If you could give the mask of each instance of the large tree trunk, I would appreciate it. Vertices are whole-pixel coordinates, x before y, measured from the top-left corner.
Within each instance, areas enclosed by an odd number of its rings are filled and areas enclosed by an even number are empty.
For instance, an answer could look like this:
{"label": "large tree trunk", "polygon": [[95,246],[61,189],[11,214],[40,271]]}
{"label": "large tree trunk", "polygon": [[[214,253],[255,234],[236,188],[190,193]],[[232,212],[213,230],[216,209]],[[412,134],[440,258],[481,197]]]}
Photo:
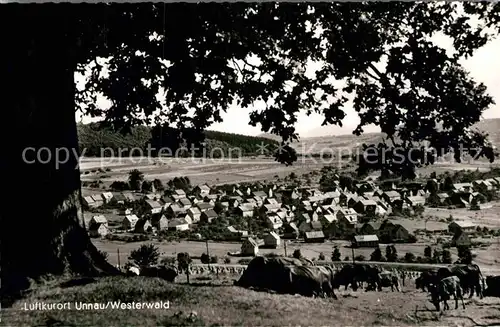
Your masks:
{"label": "large tree trunk", "polygon": [[33,16],[11,27],[2,37],[11,41],[3,44],[1,58],[3,81],[7,83],[2,95],[4,108],[2,112],[4,124],[1,138],[4,143],[2,166],[3,179],[1,256],[2,264],[2,293],[9,294],[28,287],[28,278],[35,279],[50,274],[58,275],[69,273],[92,275],[118,272],[98,252],[91,242],[83,225],[83,213],[81,205],[80,174],[78,164],[78,143],[75,119],[75,94],[74,71],[76,67],[69,50],[74,45],[67,40],[68,25],[54,17],[45,17],[39,21]]}

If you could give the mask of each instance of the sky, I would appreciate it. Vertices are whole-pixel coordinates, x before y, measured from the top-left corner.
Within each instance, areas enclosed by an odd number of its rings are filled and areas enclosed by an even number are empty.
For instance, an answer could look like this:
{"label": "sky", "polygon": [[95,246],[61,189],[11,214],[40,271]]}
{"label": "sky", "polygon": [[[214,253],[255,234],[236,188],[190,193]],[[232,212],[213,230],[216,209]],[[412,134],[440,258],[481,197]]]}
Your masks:
{"label": "sky", "polygon": [[[463,66],[468,70],[473,78],[478,82],[482,82],[487,86],[488,92],[495,100],[498,103],[483,113],[483,119],[494,118],[500,118],[500,73],[498,69],[500,66],[500,37],[498,39],[491,41],[481,48],[476,51],[473,56],[462,62]],[[303,113],[298,115],[296,127],[296,131],[302,138],[332,135],[349,134],[354,130],[359,122],[359,118],[356,112],[348,104],[344,109],[346,116],[343,122],[343,127],[333,126],[321,126],[323,119],[319,114],[312,114],[308,116]],[[249,113],[255,108],[240,108],[236,106],[230,106],[225,113],[220,113],[224,122],[213,124],[209,129],[211,130],[256,136],[262,133],[259,126],[255,127],[249,126]],[[448,51],[452,50],[451,41],[443,35],[438,35],[434,38],[434,42]],[[377,126],[369,126],[363,129],[365,133],[380,131]],[[100,99],[97,103],[102,106],[106,106],[106,100]],[[83,116],[83,122],[88,122],[93,120]],[[81,121],[81,116],[77,112],[77,120]],[[81,83],[81,77],[78,77],[76,82]]]}

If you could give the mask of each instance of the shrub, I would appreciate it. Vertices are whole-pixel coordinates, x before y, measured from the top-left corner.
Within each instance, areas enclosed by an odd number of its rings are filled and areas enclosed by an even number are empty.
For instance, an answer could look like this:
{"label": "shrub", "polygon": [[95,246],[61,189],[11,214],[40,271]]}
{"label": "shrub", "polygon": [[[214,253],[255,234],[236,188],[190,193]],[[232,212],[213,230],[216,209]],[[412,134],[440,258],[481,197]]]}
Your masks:
{"label": "shrub", "polygon": [[408,238],[408,243],[416,243],[417,241],[417,239],[415,235],[411,234],[410,234]]}
{"label": "shrub", "polygon": [[429,258],[433,257],[432,256],[432,248],[429,246],[427,246],[424,250],[424,257]]}
{"label": "shrub", "polygon": [[365,261],[365,257],[363,255],[359,255],[355,257],[355,261]]}
{"label": "shrub", "polygon": [[416,257],[415,256],[413,253],[409,252],[408,252],[405,254],[404,261],[408,263],[412,263],[415,262]]}
{"label": "shrub", "polygon": [[396,262],[398,259],[397,251],[394,245],[389,245],[391,246],[387,246],[386,251],[386,257],[387,261],[392,262]]}
{"label": "shrub", "polygon": [[227,257],[224,258],[224,263],[227,264],[231,264],[231,258]]}
{"label": "shrub", "polygon": [[201,263],[205,264],[209,264],[210,262],[210,258],[208,254],[207,253],[203,253],[200,258],[201,262]]}
{"label": "shrub", "polygon": [[350,257],[348,256],[346,256],[343,261],[350,261]]}
{"label": "shrub", "polygon": [[326,260],[326,259],[325,255],[321,252],[318,257],[318,260],[322,261]]}
{"label": "shrub", "polygon": [[378,247],[371,253],[370,257],[370,261],[379,261],[380,263],[382,257],[382,253],[379,247]]}
{"label": "shrub", "polygon": [[219,260],[217,256],[211,256],[210,259],[210,263],[218,263]]}
{"label": "shrub", "polygon": [[334,250],[332,253],[331,260],[334,261],[340,261],[341,257],[341,254],[337,246],[336,247],[335,245]]}

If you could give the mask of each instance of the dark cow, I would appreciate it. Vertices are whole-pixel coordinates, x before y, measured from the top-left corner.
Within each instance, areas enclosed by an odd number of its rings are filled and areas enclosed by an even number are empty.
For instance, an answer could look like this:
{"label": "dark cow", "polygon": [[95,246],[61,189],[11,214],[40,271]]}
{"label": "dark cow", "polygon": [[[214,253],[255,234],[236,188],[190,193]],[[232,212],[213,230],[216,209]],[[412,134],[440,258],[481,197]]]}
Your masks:
{"label": "dark cow", "polygon": [[456,303],[455,309],[458,309],[458,300],[460,299],[465,310],[465,306],[463,298],[463,293],[460,280],[457,276],[449,276],[451,277],[446,277],[439,281],[438,286],[432,285],[430,288],[432,302],[435,306],[437,311],[440,311],[440,302],[444,302],[444,310],[448,310],[449,306],[447,302],[452,295]]}
{"label": "dark cow", "polygon": [[290,268],[309,264],[307,262],[296,259],[283,257],[265,257],[257,256],[248,265],[239,279],[234,284],[241,287],[275,291],[276,293],[289,294],[293,292],[293,287],[292,272]]}
{"label": "dark cow", "polygon": [[458,277],[460,281],[462,289],[464,294],[469,293],[469,299],[474,295],[474,291],[481,298],[483,298],[482,285],[482,280],[483,278],[479,266],[475,264],[469,265],[455,265],[448,268],[439,268],[437,273],[439,281],[440,280],[447,277],[454,276]]}
{"label": "dark cow", "polygon": [[333,290],[331,283],[333,271],[327,267],[315,266],[291,266],[286,268],[290,271],[290,278],[292,287],[290,292],[293,294],[299,294],[305,296],[316,296],[320,297],[329,296],[337,298]]}
{"label": "dark cow", "polygon": [[335,271],[333,267],[329,266],[318,266],[318,268],[323,275],[323,283],[322,287],[324,294],[328,297],[332,297],[336,299],[337,299],[337,297],[334,291],[334,286],[333,288],[334,283]]}
{"label": "dark cow", "polygon": [[484,296],[499,297],[500,297],[500,276],[488,276],[485,278],[486,288],[485,286]]}
{"label": "dark cow", "polygon": [[416,288],[421,290],[424,291],[428,290],[431,285],[436,285],[439,281],[438,275],[436,270],[427,270],[422,272],[421,272],[420,276],[416,278],[415,282],[416,284]]}
{"label": "dark cow", "polygon": [[144,267],[140,269],[140,276],[153,277],[157,277],[161,278],[170,282],[174,282],[178,274],[178,270],[174,267],[168,266],[153,266],[151,267]]}
{"label": "dark cow", "polygon": [[345,266],[335,274],[333,284],[334,288],[338,288],[342,285],[344,285],[346,290],[350,284],[355,292],[358,287],[358,283],[362,283],[365,282],[374,287],[379,284],[379,278],[380,268],[376,266],[367,265],[361,264],[350,264]]}
{"label": "dark cow", "polygon": [[379,291],[384,287],[391,287],[391,291],[394,291],[394,287],[398,292],[400,291],[399,286],[399,279],[396,273],[388,271],[384,271],[379,274],[380,278],[379,279],[378,289]]}

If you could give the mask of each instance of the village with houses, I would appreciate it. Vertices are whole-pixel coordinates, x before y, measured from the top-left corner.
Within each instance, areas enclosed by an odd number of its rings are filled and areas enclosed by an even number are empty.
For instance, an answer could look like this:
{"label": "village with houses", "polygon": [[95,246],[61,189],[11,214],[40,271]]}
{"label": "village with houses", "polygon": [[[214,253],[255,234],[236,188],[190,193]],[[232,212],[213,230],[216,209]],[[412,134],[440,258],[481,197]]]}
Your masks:
{"label": "village with houses", "polygon": [[[402,186],[370,179],[343,184],[343,177],[335,172],[325,170],[329,186],[307,185],[297,175],[269,182],[257,182],[211,186],[205,184],[193,186],[185,185],[181,188],[163,187],[160,182],[150,183],[146,191],[110,191],[83,196],[87,229],[91,237],[102,242],[129,242],[151,240],[162,242],[173,240],[206,241],[239,244],[239,251],[232,251],[239,256],[254,256],[267,249],[286,249],[286,245],[297,247],[338,241],[347,242],[350,248],[377,248],[381,244],[413,244],[424,241],[431,244],[445,240],[450,247],[470,246],[475,233],[495,236],[499,226],[469,219],[452,218],[454,211],[463,210],[472,218],[476,212],[492,206],[500,193],[500,177],[476,180],[471,183],[451,183],[445,179],[430,178],[425,182],[415,182]],[[427,215],[430,210],[452,213],[440,219]],[[408,226],[410,221],[416,226],[426,226],[422,228]],[[427,223],[433,219],[435,224]]]}

